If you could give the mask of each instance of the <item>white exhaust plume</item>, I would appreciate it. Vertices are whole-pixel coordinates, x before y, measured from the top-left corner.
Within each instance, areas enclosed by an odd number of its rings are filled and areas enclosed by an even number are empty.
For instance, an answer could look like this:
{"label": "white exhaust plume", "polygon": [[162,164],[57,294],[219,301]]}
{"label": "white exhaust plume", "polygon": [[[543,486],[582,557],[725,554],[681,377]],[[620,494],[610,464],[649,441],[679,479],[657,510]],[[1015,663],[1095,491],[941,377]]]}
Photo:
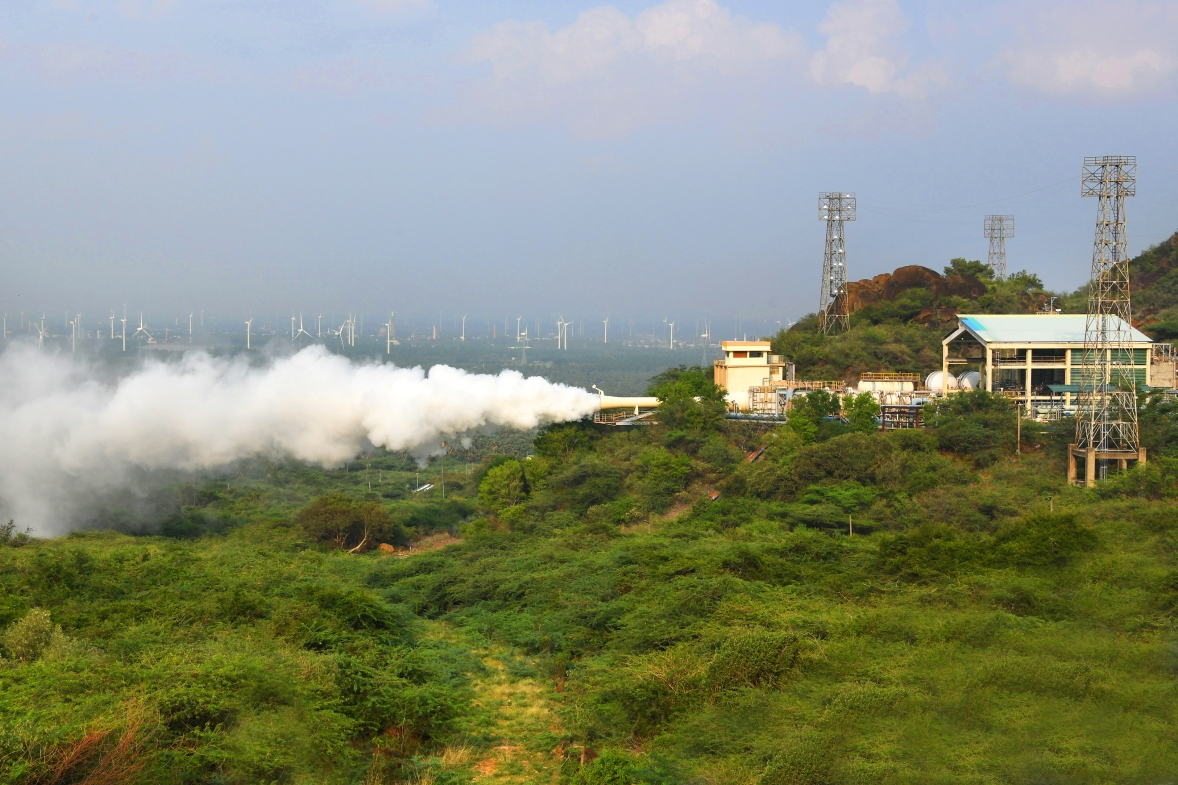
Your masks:
{"label": "white exhaust plume", "polygon": [[429,371],[374,364],[359,365],[314,346],[262,367],[250,367],[244,360],[216,359],[203,352],[192,353],[175,363],[151,361],[123,378],[99,382],[91,369],[68,359],[16,345],[0,355],[0,509],[0,515],[42,535],[63,533],[88,495],[128,486],[146,471],[206,472],[255,455],[272,455],[335,467],[371,446],[428,453],[445,438],[488,426],[533,427],[543,423],[578,419],[598,409],[598,395],[508,370],[496,375],[474,374],[446,366],[435,366]]}

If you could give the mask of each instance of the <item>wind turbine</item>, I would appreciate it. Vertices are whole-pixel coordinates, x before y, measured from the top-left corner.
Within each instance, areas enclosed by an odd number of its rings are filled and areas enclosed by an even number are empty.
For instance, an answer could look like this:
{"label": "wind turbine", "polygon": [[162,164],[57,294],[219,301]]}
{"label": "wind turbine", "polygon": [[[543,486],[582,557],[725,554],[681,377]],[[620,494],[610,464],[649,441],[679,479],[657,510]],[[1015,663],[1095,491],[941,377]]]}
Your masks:
{"label": "wind turbine", "polygon": [[395,312],[390,311],[390,319],[386,326],[386,350],[388,355],[391,355],[391,347],[393,343],[393,339],[395,320]]}
{"label": "wind turbine", "polygon": [[193,332],[193,327],[194,313],[190,310],[188,329],[188,333],[191,339]]}
{"label": "wind turbine", "polygon": [[244,322],[247,327],[247,350],[251,348],[251,327],[253,319],[251,317]]}
{"label": "wind turbine", "polygon": [[39,336],[38,348],[43,348],[44,343],[44,339],[47,333],[47,332],[44,326],[44,314],[41,319],[40,324],[37,328]]}
{"label": "wind turbine", "polygon": [[296,340],[301,335],[305,335],[309,338],[311,338],[310,334],[304,329],[303,324],[303,316],[301,312],[299,315],[299,326],[297,332],[292,340]]}
{"label": "wind turbine", "polygon": [[559,315],[556,323],[557,327],[557,342],[558,340],[557,348],[558,350],[562,348],[562,341],[564,338],[564,327],[565,323],[563,319],[563,315]]}
{"label": "wind turbine", "polygon": [[80,327],[81,315],[77,314],[76,318],[70,321],[71,329],[71,349],[72,353],[76,353],[76,346],[78,331]]}
{"label": "wind turbine", "polygon": [[113,340],[115,337],[115,329],[114,331],[115,316],[113,310],[110,314],[110,338]]}
{"label": "wind turbine", "polygon": [[292,313],[291,322],[291,331],[292,341],[296,338],[295,326],[295,317]]}
{"label": "wind turbine", "polygon": [[322,314],[319,314],[317,318],[317,338],[322,338]]}
{"label": "wind turbine", "polygon": [[462,317],[461,338],[460,340],[464,342],[465,340],[465,323],[467,316],[465,313]]}
{"label": "wind turbine", "polygon": [[608,332],[609,318],[608,315],[604,321],[604,338],[603,343],[608,345]]}
{"label": "wind turbine", "polygon": [[133,334],[132,337],[133,339],[142,333],[147,337],[149,343],[153,343],[154,339],[146,328],[143,318],[142,310],[140,314],[139,326]]}
{"label": "wind turbine", "polygon": [[517,342],[519,342],[521,335],[520,331],[520,327],[522,316],[517,318],[517,334],[516,338]]}
{"label": "wind turbine", "polygon": [[121,325],[122,351],[126,353],[126,311],[124,305],[124,314],[121,320]]}

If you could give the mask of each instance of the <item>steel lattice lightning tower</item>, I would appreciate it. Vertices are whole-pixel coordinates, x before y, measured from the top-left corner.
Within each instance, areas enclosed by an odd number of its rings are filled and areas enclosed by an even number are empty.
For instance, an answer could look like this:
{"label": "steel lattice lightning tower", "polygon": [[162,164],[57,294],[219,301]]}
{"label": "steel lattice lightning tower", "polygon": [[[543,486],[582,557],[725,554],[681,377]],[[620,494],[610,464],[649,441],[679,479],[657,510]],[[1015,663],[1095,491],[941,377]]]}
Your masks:
{"label": "steel lattice lightning tower", "polygon": [[1075,444],[1071,462],[1079,455],[1085,457],[1087,483],[1106,475],[1109,461],[1143,460],[1139,445],[1136,398],[1136,377],[1133,366],[1133,343],[1126,228],[1125,197],[1135,195],[1136,161],[1134,156],[1085,157],[1082,178],[1082,196],[1099,198],[1089,294],[1083,361],[1080,372]]}
{"label": "steel lattice lightning tower", "polygon": [[1015,224],[1013,216],[999,215],[986,215],[984,221],[984,234],[989,240],[988,264],[991,268],[996,280],[1005,280],[1007,273],[1005,239],[1015,237]]}
{"label": "steel lattice lightning tower", "polygon": [[826,222],[826,239],[818,315],[820,331],[825,334],[837,329],[849,330],[849,306],[847,294],[847,277],[844,222],[856,220],[857,201],[854,193],[822,192],[819,196],[820,219]]}

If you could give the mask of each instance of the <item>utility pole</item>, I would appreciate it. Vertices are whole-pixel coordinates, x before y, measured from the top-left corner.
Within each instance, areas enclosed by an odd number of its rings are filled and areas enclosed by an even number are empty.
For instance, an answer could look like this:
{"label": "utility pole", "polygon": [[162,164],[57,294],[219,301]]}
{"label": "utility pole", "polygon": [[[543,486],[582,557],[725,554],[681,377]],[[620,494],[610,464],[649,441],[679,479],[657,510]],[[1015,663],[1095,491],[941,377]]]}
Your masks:
{"label": "utility pole", "polygon": [[826,221],[826,237],[818,316],[820,333],[827,334],[840,330],[845,331],[849,329],[849,306],[847,294],[847,272],[845,248],[845,221],[856,221],[857,201],[855,193],[823,192],[819,195],[820,220]]}

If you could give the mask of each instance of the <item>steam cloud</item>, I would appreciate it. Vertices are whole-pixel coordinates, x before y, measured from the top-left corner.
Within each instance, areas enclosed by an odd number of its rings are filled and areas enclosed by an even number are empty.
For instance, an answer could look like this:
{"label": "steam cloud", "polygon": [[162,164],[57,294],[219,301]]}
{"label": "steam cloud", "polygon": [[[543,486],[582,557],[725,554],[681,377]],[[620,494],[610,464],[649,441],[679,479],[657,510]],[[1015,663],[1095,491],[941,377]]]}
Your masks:
{"label": "steam cloud", "polygon": [[327,466],[338,465],[371,446],[425,453],[446,437],[489,426],[533,427],[541,423],[579,419],[595,409],[595,394],[509,370],[496,375],[475,374],[439,365],[428,371],[373,364],[360,365],[314,346],[260,368],[195,351],[173,363],[150,361],[129,375],[103,382],[91,368],[63,357],[16,345],[0,356],[0,507],[0,514],[43,535],[66,531],[86,495],[131,486],[143,473],[161,470],[192,472],[212,470],[255,455],[275,455]]}

